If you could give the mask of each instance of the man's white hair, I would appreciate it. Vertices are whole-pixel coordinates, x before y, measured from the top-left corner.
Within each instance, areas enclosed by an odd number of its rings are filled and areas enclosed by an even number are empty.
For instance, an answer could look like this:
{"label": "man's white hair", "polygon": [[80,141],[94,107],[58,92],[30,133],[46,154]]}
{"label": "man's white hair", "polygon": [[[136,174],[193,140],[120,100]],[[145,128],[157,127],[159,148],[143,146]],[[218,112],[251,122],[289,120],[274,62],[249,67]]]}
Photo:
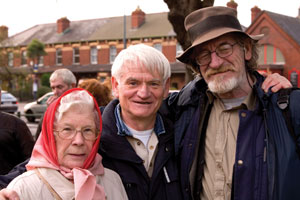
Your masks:
{"label": "man's white hair", "polygon": [[152,47],[142,44],[138,44],[136,45],[132,45],[125,49],[120,52],[114,61],[111,71],[113,77],[114,77],[119,81],[123,71],[124,67],[137,66],[142,66],[146,68],[149,72],[154,74],[157,73],[162,77],[164,84],[171,75],[171,70],[169,62],[167,58],[159,51]]}

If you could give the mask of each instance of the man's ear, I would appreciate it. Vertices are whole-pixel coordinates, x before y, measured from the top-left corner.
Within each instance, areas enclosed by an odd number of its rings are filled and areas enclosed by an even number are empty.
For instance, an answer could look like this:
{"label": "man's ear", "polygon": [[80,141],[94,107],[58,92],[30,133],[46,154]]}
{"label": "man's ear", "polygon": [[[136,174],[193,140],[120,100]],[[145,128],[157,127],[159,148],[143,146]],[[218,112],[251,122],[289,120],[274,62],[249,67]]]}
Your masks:
{"label": "man's ear", "polygon": [[115,77],[112,76],[111,79],[111,84],[114,97],[118,98],[119,96],[119,87],[118,89],[119,84]]}
{"label": "man's ear", "polygon": [[250,41],[246,41],[244,45],[244,48],[245,60],[250,60],[252,57],[252,46]]}
{"label": "man's ear", "polygon": [[165,83],[164,88],[164,98],[168,97],[169,93],[170,85],[170,78],[168,78]]}

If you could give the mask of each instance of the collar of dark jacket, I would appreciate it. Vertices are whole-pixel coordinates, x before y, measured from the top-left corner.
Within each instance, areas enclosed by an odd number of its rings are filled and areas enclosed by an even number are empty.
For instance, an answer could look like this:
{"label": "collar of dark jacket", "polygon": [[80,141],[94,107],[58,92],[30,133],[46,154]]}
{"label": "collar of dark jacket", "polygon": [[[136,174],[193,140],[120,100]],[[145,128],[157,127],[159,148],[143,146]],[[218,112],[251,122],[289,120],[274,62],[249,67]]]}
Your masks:
{"label": "collar of dark jacket", "polygon": [[[207,89],[207,85],[203,78],[197,77],[192,81],[188,83],[185,87],[178,92],[176,93],[172,93],[169,97],[167,102],[169,106],[176,104],[175,108],[176,107],[180,106],[193,105],[197,106],[199,102],[200,96],[204,95],[205,96],[206,96],[205,92]],[[262,75],[255,71],[253,74],[257,80],[255,84],[253,85],[253,89],[258,98],[261,105],[265,108],[267,107],[269,98],[273,94],[270,87],[269,92],[265,93],[261,88],[262,83],[265,79]]]}
{"label": "collar of dark jacket", "polygon": [[199,77],[197,77],[192,81],[190,82],[183,88],[177,93],[173,93],[169,96],[168,100],[168,104],[171,105],[175,103],[177,104],[177,106],[195,105],[196,106],[197,105],[199,101],[199,97],[204,94],[203,92],[207,90],[207,85],[203,79]]}
{"label": "collar of dark jacket", "polygon": [[271,90],[272,86],[271,89],[270,87],[267,93],[264,92],[261,87],[263,82],[266,79],[262,75],[255,71],[253,74],[257,80],[255,86],[254,84],[253,89],[258,98],[259,101],[261,106],[263,107],[263,109],[267,108],[270,98],[273,94],[273,92]]}
{"label": "collar of dark jacket", "polygon": [[[132,134],[128,129],[121,117],[121,107],[119,103],[115,108],[114,112],[116,120],[116,124],[118,129],[118,135],[125,136],[132,136]],[[165,129],[162,118],[159,113],[157,113],[156,118],[156,119],[154,127],[154,131],[157,136],[161,135],[161,134],[165,133]]]}

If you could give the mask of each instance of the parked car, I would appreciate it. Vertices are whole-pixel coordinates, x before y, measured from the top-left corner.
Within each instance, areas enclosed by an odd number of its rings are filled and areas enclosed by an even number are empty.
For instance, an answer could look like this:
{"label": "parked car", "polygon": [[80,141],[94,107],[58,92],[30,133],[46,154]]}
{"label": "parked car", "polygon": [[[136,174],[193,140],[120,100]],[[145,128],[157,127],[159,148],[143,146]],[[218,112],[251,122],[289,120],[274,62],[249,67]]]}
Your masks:
{"label": "parked car", "polygon": [[6,91],[2,90],[1,91],[1,103],[0,110],[6,112],[13,114],[18,111],[18,102],[17,98],[10,93]]}
{"label": "parked car", "polygon": [[48,92],[50,93],[47,93],[41,97],[36,101],[29,103],[24,106],[24,112],[26,115],[26,119],[30,122],[34,122],[36,118],[37,119],[40,119],[46,110],[47,109],[47,105],[46,103],[48,99],[52,96],[53,96],[53,92]]}

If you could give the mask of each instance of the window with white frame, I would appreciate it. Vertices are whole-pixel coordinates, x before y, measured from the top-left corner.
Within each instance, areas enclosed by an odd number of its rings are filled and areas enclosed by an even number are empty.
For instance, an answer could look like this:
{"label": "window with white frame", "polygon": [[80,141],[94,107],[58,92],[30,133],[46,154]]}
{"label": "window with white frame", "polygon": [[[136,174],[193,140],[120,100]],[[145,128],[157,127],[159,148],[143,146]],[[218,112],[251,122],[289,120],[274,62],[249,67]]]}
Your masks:
{"label": "window with white frame", "polygon": [[13,67],[13,61],[14,57],[13,52],[8,52],[8,65],[9,67]]}
{"label": "window with white frame", "polygon": [[21,65],[27,65],[27,62],[26,51],[22,51],[21,54]]}
{"label": "window with white frame", "polygon": [[91,64],[97,64],[98,62],[98,51],[97,47],[93,46],[92,48],[91,46],[90,53],[90,60]]}
{"label": "window with white frame", "polygon": [[110,46],[109,52],[110,54],[110,63],[113,63],[117,55],[117,51],[116,46]]}
{"label": "window with white frame", "polygon": [[154,48],[161,52],[162,52],[162,47],[161,43],[155,43],[153,46]]}
{"label": "window with white frame", "polygon": [[57,48],[59,49],[56,49],[56,65],[62,65],[62,52],[61,48]]}
{"label": "window with white frame", "polygon": [[44,56],[40,56],[38,61],[38,65],[41,66],[45,65],[44,64]]}
{"label": "window with white frame", "polygon": [[260,65],[263,64],[285,64],[285,60],[283,55],[279,49],[272,45],[268,44],[263,44],[263,45],[259,47],[259,57],[258,62]]}
{"label": "window with white frame", "polygon": [[74,48],[73,49],[73,64],[80,64],[80,56],[79,49],[80,48],[76,47]]}

